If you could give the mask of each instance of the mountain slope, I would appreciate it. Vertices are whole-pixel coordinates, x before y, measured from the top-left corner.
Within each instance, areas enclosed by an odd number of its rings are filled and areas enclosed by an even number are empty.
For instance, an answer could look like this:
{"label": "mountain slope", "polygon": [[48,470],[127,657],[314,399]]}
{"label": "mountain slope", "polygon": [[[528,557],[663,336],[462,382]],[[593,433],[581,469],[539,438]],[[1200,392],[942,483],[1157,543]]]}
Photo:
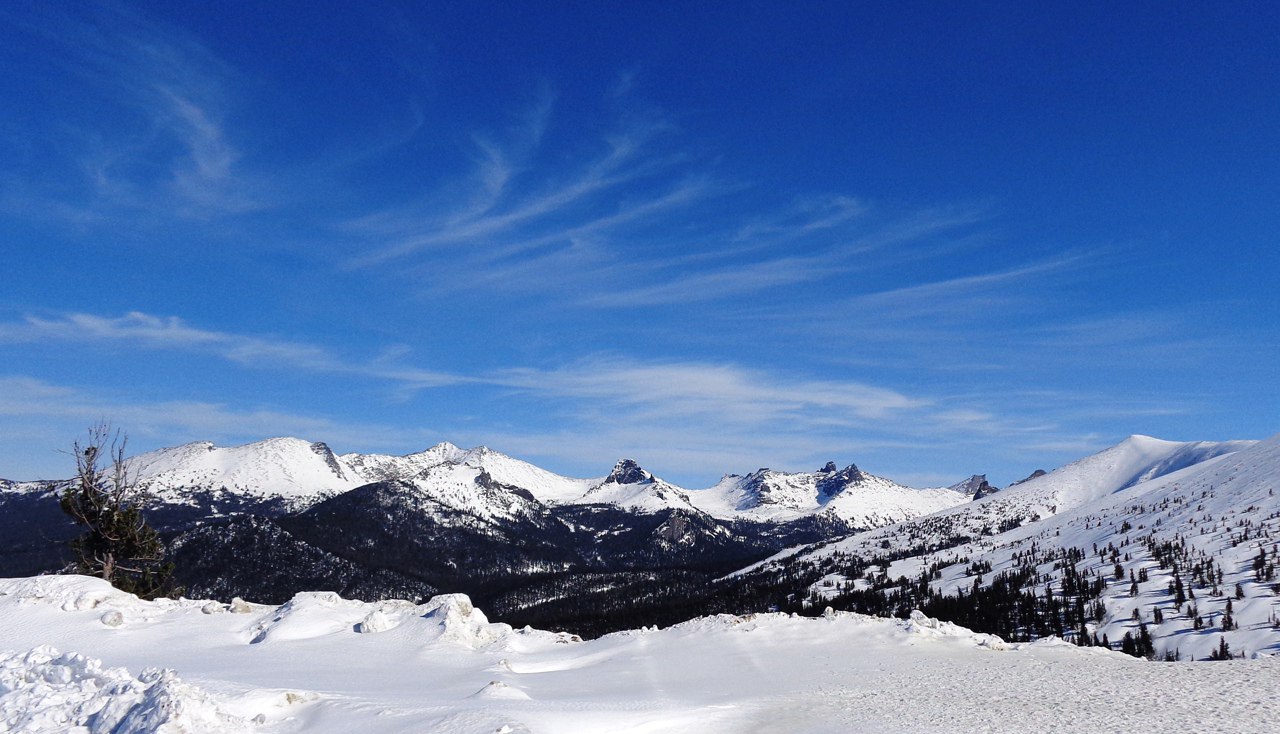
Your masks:
{"label": "mountain slope", "polygon": [[129,459],[128,466],[153,493],[162,498],[178,501],[190,490],[224,492],[262,499],[274,497],[303,501],[350,489],[368,482],[359,472],[337,456],[324,443],[312,443],[294,438],[274,438],[235,447],[218,447],[209,442],[198,442],[147,453]]}
{"label": "mountain slope", "polygon": [[[832,543],[792,549],[740,574],[742,584],[782,570],[807,578],[810,603],[897,611],[910,604],[1006,636],[1060,634],[1082,643],[1107,637],[1112,643],[1149,636],[1154,654],[1204,658],[1225,642],[1236,652],[1280,651],[1276,570],[1280,565],[1280,440],[1278,436],[1263,442],[1177,444],[1139,437],[967,506],[860,534]],[[1075,505],[1039,519],[1026,515],[1066,501]],[[1002,606],[1020,598],[1035,600],[1031,606]]]}
{"label": "mountain slope", "polygon": [[[1205,442],[1172,442],[1141,436],[1133,436],[1112,447],[1040,476],[1032,478],[980,499],[855,535],[830,547],[853,552],[875,548],[904,552],[914,548],[946,548],[970,539],[993,535],[1071,509],[1131,487],[1142,478],[1152,479],[1177,467],[1186,467],[1255,445],[1253,441]],[[801,553],[804,549],[792,549],[787,554]]]}

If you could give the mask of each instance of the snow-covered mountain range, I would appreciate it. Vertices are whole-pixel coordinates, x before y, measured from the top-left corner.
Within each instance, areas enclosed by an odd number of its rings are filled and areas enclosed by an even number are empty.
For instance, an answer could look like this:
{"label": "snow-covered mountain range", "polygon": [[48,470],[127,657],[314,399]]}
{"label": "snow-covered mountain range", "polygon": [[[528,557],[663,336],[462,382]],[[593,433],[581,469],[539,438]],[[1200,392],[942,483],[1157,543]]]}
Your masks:
{"label": "snow-covered mountain range", "polygon": [[637,512],[680,510],[705,513],[718,519],[781,522],[812,515],[826,515],[856,527],[875,527],[962,504],[974,496],[969,487],[914,489],[862,471],[853,465],[838,470],[833,462],[814,472],[788,473],[762,468],[745,476],[727,475],[717,484],[707,489],[686,489],[659,479],[629,459],[621,459],[604,478],[567,478],[483,446],[466,450],[444,441],[421,452],[400,456],[376,454],[337,454],[324,443],[292,438],[274,438],[235,447],[219,447],[205,441],[145,453],[130,459],[130,468],[155,496],[170,502],[182,502],[194,492],[234,495],[252,499],[280,499],[297,509],[366,484],[387,480],[410,481],[426,494],[438,493],[452,507],[485,516],[502,515],[501,508],[484,505],[488,501],[508,502],[494,494],[472,497],[457,487],[474,485],[482,474],[491,485],[522,490],[545,505],[606,504]]}

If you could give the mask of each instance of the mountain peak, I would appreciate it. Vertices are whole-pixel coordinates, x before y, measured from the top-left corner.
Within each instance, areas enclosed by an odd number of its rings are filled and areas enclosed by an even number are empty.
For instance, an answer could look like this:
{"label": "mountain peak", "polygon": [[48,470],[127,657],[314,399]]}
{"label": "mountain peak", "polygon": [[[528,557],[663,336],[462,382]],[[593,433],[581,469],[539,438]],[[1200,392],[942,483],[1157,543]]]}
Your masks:
{"label": "mountain peak", "polygon": [[975,500],[980,499],[997,491],[997,488],[990,485],[985,474],[976,474],[960,482],[949,487],[949,490],[965,495],[970,496]]}
{"label": "mountain peak", "polygon": [[858,484],[866,480],[866,475],[861,472],[854,463],[841,470],[835,471],[834,462],[828,462],[829,471],[824,468],[824,472],[817,480],[816,487],[820,501],[824,501],[840,493],[851,485]]}
{"label": "mountain peak", "polygon": [[837,472],[837,465],[832,461],[828,461],[822,468],[817,471],[817,473],[829,474]]}
{"label": "mountain peak", "polygon": [[632,484],[654,481],[653,476],[642,468],[633,460],[624,458],[618,461],[609,476],[605,479],[605,483]]}
{"label": "mountain peak", "polygon": [[1047,474],[1046,470],[1040,469],[1036,469],[1031,474],[1024,478],[1010,483],[1009,488],[1038,478]]}

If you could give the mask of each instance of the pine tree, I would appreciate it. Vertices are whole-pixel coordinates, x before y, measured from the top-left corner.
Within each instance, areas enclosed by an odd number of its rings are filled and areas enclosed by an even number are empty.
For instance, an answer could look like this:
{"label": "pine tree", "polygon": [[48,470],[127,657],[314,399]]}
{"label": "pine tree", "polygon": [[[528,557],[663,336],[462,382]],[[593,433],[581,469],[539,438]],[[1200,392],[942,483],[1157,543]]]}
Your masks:
{"label": "pine tree", "polygon": [[[120,589],[149,599],[171,591],[172,564],[164,562],[165,548],[155,530],[148,525],[142,514],[142,506],[147,498],[146,491],[129,472],[124,458],[127,439],[103,422],[90,428],[88,442],[83,445],[78,441],[73,444],[77,472],[72,484],[65,488],[60,498],[61,509],[78,524],[86,528],[85,533],[72,541],[71,546],[76,557],[73,572],[102,578]],[[100,466],[103,461],[109,462],[109,466]]]}
{"label": "pine tree", "polygon": [[1209,660],[1222,661],[1229,660],[1231,657],[1230,649],[1228,644],[1225,639],[1225,636],[1221,636],[1218,648],[1210,655]]}
{"label": "pine tree", "polygon": [[1155,652],[1153,640],[1145,623],[1139,624],[1139,634],[1136,643],[1136,655],[1143,658],[1151,659],[1155,657]]}

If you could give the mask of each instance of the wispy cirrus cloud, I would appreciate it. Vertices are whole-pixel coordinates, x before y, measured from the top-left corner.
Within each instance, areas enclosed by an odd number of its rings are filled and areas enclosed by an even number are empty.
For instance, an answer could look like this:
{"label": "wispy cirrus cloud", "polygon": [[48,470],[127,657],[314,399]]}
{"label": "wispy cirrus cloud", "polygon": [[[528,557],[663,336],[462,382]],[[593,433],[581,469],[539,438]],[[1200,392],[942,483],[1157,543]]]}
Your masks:
{"label": "wispy cirrus cloud", "polygon": [[699,154],[660,113],[621,116],[610,132],[574,136],[573,154],[548,157],[543,147],[558,123],[553,94],[544,90],[527,115],[501,134],[472,133],[472,168],[442,183],[425,196],[350,219],[341,228],[359,244],[347,264],[353,269],[411,281],[430,296],[443,297],[464,288],[528,295],[560,308],[633,309],[656,305],[719,302],[750,294],[792,293],[797,286],[826,282],[854,270],[869,272],[919,256],[922,249],[954,248],[967,230],[984,221],[987,213],[980,207],[938,207],[900,212],[845,194],[807,194],[782,202],[767,193],[767,185],[723,176],[714,158]]}
{"label": "wispy cirrus cloud", "polygon": [[156,23],[120,6],[98,6],[82,14],[51,9],[57,23],[37,23],[18,13],[6,18],[12,29],[35,39],[48,51],[50,74],[77,84],[86,100],[76,108],[93,114],[65,115],[58,125],[27,130],[28,146],[43,149],[47,165],[6,181],[0,204],[12,209],[37,199],[76,213],[75,220],[112,219],[122,211],[134,216],[173,216],[198,219],[251,212],[266,207],[274,195],[265,179],[242,166],[243,156],[225,121],[234,106],[234,89],[242,83],[236,71],[188,34]]}
{"label": "wispy cirrus cloud", "polygon": [[[463,192],[434,192],[420,201],[367,214],[346,223],[343,228],[371,244],[370,251],[353,259],[350,265],[361,268],[402,260],[418,253],[470,251],[480,248],[510,246],[513,240],[535,240],[549,229],[602,228],[631,218],[633,209],[652,211],[678,199],[665,190],[635,199],[609,213],[599,215],[602,196],[615,193],[624,185],[671,169],[672,160],[647,155],[647,144],[667,129],[664,122],[651,120],[636,122],[594,141],[597,151],[575,166],[551,171],[528,170],[547,126],[551,108],[550,93],[545,93],[512,136],[514,142],[504,145],[478,133],[472,136],[477,152],[475,169],[453,185]],[[536,182],[514,187],[522,172]]]}
{"label": "wispy cirrus cloud", "polygon": [[1025,292],[1028,286],[1043,282],[1045,277],[1066,272],[1089,262],[1090,258],[1082,253],[1056,256],[1010,268],[930,281],[884,290],[859,293],[845,300],[836,306],[862,311],[876,311],[899,319],[956,310],[956,306],[962,300],[977,298],[990,298],[1005,293]]}
{"label": "wispy cirrus cloud", "polygon": [[160,317],[133,311],[118,318],[76,313],[53,318],[29,316],[18,322],[0,323],[0,343],[66,342],[87,345],[122,345],[165,351],[210,353],[248,367],[301,370],[317,373],[342,373],[382,380],[417,389],[470,384],[621,407],[651,415],[716,415],[724,419],[761,422],[797,416],[809,409],[840,409],[859,419],[879,418],[896,411],[921,407],[926,403],[894,391],[853,382],[786,378],[733,365],[692,362],[647,362],[600,358],[578,361],[554,369],[513,368],[466,375],[450,374],[407,365],[392,357],[359,361],[343,359],[314,344],[208,330],[195,327],[176,317]]}
{"label": "wispy cirrus cloud", "polygon": [[498,385],[558,397],[574,398],[623,409],[629,415],[651,418],[700,416],[738,424],[762,424],[785,420],[802,420],[809,411],[830,411],[842,414],[837,422],[860,421],[887,417],[896,413],[925,407],[929,401],[909,397],[896,391],[851,381],[809,379],[747,369],[736,365],[687,362],[638,362],[614,359],[592,359],[550,370],[514,369],[497,372],[487,378]]}
{"label": "wispy cirrus cloud", "polygon": [[300,369],[316,373],[336,373],[385,379],[416,388],[432,387],[465,382],[468,378],[388,363],[376,358],[366,361],[345,359],[322,347],[309,343],[196,328],[177,317],[161,317],[134,311],[117,317],[77,313],[64,314],[53,318],[28,315],[20,321],[0,324],[0,343],[39,343],[62,342],[83,344],[124,345],[158,350],[208,353],[244,366],[271,369]]}
{"label": "wispy cirrus cloud", "polygon": [[678,275],[669,279],[653,277],[640,286],[620,287],[585,297],[582,302],[587,306],[606,307],[627,307],[711,301],[751,293],[770,288],[784,287],[832,276],[837,270],[826,257],[790,257],[736,265],[727,265],[713,270],[687,275]]}

